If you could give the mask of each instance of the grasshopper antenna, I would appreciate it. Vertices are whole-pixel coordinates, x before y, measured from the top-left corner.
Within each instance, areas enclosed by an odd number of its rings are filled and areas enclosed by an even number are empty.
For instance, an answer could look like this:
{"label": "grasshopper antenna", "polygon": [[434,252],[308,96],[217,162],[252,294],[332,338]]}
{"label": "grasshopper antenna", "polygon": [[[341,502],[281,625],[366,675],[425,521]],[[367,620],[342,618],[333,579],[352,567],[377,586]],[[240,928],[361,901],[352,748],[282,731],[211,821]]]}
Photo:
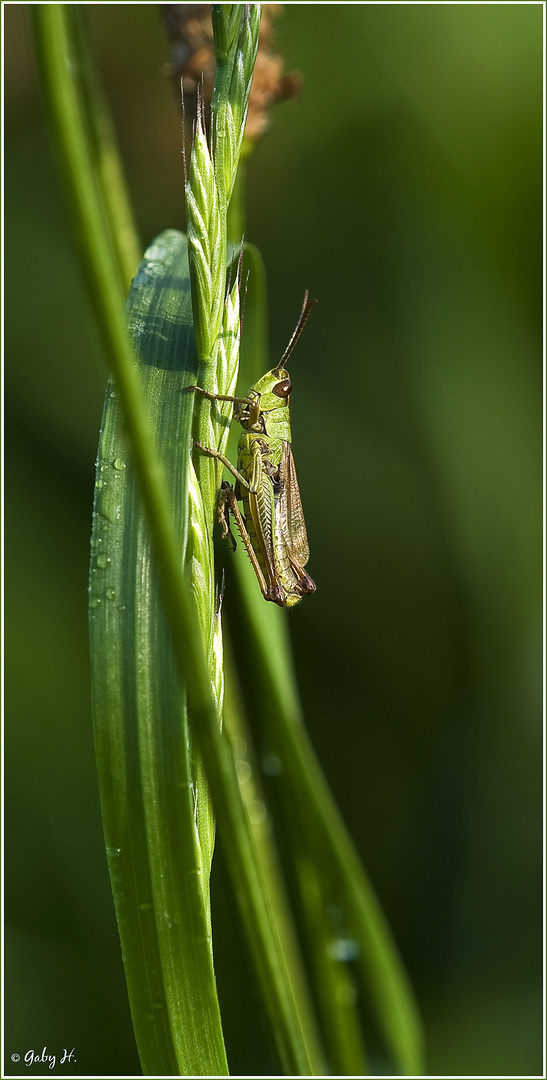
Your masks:
{"label": "grasshopper antenna", "polygon": [[302,309],[297,324],[286,349],[278,365],[278,369],[282,369],[286,361],[291,354],[304,328],[306,322],[313,306],[318,302],[316,299],[308,299],[309,295],[308,290],[306,290]]}

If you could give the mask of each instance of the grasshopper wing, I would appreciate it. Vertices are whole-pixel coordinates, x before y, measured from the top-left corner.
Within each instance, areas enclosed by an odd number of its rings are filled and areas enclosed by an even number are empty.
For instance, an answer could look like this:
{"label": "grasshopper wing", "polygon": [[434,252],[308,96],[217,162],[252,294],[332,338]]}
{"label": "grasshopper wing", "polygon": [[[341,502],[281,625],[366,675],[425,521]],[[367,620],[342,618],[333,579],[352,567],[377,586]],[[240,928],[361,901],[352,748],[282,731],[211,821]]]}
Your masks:
{"label": "grasshopper wing", "polygon": [[291,561],[301,568],[305,566],[309,558],[309,548],[305,523],[297,479],[294,460],[290,443],[286,441],[284,447],[281,472],[285,481],[285,491],[287,502],[287,511],[288,533],[287,537]]}

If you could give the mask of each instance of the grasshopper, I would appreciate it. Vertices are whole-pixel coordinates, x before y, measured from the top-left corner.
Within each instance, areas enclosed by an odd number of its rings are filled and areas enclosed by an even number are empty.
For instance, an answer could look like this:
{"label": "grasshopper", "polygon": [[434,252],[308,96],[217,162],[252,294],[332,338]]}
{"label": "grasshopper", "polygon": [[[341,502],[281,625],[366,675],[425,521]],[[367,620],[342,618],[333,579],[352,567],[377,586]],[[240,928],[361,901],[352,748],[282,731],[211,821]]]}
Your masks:
{"label": "grasshopper", "polygon": [[[304,568],[309,558],[309,547],[291,445],[290,409],[291,379],[284,365],[298,340],[315,300],[309,300],[306,292],[299,320],[279,364],[264,375],[251,387],[246,397],[234,397],[210,393],[196,386],[187,388],[211,400],[234,402],[234,417],[243,428],[238,445],[237,469],[226,457],[198,442],[194,444],[198,450],[220,460],[235,478],[235,486],[222,482],[218,511],[223,537],[231,540],[234,550],[236,545],[228,520],[231,512],[265,598],[283,607],[293,607],[303,595],[315,592],[316,585]],[[243,502],[243,515],[239,509],[238,501]]]}

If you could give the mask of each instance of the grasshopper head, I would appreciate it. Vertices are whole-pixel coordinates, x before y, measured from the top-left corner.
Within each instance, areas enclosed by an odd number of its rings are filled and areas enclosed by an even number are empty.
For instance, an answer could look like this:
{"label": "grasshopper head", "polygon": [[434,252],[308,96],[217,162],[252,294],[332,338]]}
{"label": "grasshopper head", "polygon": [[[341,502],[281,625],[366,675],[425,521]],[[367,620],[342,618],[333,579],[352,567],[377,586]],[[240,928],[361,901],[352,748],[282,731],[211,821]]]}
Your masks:
{"label": "grasshopper head", "polygon": [[269,371],[263,376],[255,384],[253,388],[260,396],[261,404],[261,409],[265,408],[282,407],[283,403],[287,403],[292,389],[291,380],[288,371],[279,365]]}

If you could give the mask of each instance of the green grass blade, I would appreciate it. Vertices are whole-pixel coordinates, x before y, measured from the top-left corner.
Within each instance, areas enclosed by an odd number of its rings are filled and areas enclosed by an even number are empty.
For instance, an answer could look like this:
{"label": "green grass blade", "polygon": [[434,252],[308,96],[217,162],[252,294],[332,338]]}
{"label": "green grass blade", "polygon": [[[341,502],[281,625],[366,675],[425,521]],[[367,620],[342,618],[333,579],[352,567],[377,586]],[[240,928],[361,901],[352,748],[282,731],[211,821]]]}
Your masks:
{"label": "green grass blade", "polygon": [[[301,910],[310,913],[309,892],[320,890],[309,928],[308,954],[313,954],[317,939],[330,943],[336,956],[337,943],[347,942],[352,950],[352,967],[365,997],[371,1001],[377,1026],[383,1037],[388,1055],[402,1073],[415,1076],[423,1073],[421,1024],[412,990],[384,915],[331,794],[304,727],[293,669],[284,613],[262,602],[243,552],[237,551],[234,560],[242,619],[246,625],[245,654],[247,709],[262,758],[274,762],[272,773],[273,796],[280,809],[283,836],[291,853],[296,884],[302,891]],[[323,1030],[326,1035],[332,1018],[323,1019]],[[340,964],[347,963],[348,956],[340,950]],[[327,1001],[317,1007],[334,1009]],[[340,1016],[340,1031],[346,1021]],[[344,1046],[340,1046],[341,1057],[345,1056]]]}
{"label": "green grass blade", "polygon": [[[271,925],[276,934],[275,949],[286,994],[294,996],[294,1015],[300,1025],[301,1033],[295,1027],[295,1037],[304,1038],[309,1047],[309,1069],[313,1075],[322,1075],[326,1068],[319,1049],[319,1038],[316,1019],[313,1014],[301,953],[282,870],[282,859],[276,845],[272,820],[264,794],[260,769],[253,751],[252,740],[242,705],[242,696],[235,669],[231,646],[225,635],[226,650],[224,724],[236,765],[242,800],[246,807],[249,820],[249,829],[261,890],[263,907],[268,911]],[[276,1017],[280,1009],[272,997],[270,1013],[273,1032],[279,1027]],[[292,1072],[285,1053],[282,1058],[286,1063],[288,1075]],[[300,1067],[306,1067],[302,1059]]]}
{"label": "green grass blade", "polygon": [[[214,5],[213,20],[218,65],[211,107],[211,136],[207,138],[199,105],[186,192],[194,325],[199,359],[199,386],[211,394],[231,395],[235,392],[239,346],[239,282],[233,278],[229,292],[226,285],[227,243],[227,212],[236,176],[258,39],[261,5]],[[241,798],[227,737],[208,727],[199,733],[226,855],[227,864],[282,1067],[293,1075],[322,1072],[323,1063],[296,950],[287,943],[287,922],[280,902],[271,903],[275,874],[269,871]],[[195,530],[193,556],[202,571],[204,583],[198,601],[204,624],[212,625],[215,611],[213,547],[212,541],[222,469],[218,461],[197,450],[193,458],[205,515],[205,534],[203,543]],[[232,410],[231,403],[201,399],[196,400],[195,440],[215,452],[225,453]],[[222,700],[222,681],[217,670],[213,682],[218,702]],[[223,644],[216,639],[209,652],[218,658]],[[199,558],[195,553],[199,538]]]}
{"label": "green grass blade", "polygon": [[[90,618],[94,728],[105,837],[136,1038],[145,1073],[222,1074],[227,1071],[213,971],[208,904],[208,885],[214,835],[204,792],[194,796],[196,779],[189,748],[185,689],[178,672],[151,547],[151,539],[127,443],[119,395],[111,383],[107,392],[98,459],[92,542]],[[182,389],[196,379],[197,361],[193,336],[186,238],[168,230],[149,248],[134,280],[127,304],[128,321],[139,357],[142,392],[162,456],[165,473],[172,496],[181,554],[186,542],[188,492],[186,483],[191,438],[192,400]],[[204,825],[196,831],[195,817]]]}
{"label": "green grass blade", "polygon": [[120,277],[123,293],[127,291],[140,260],[142,251],[128,194],[113,121],[104,92],[100,75],[91,47],[88,24],[89,18],[85,4],[66,5],[65,18],[73,71],[79,87],[79,95],[98,195],[101,201],[106,230],[110,237]]}

